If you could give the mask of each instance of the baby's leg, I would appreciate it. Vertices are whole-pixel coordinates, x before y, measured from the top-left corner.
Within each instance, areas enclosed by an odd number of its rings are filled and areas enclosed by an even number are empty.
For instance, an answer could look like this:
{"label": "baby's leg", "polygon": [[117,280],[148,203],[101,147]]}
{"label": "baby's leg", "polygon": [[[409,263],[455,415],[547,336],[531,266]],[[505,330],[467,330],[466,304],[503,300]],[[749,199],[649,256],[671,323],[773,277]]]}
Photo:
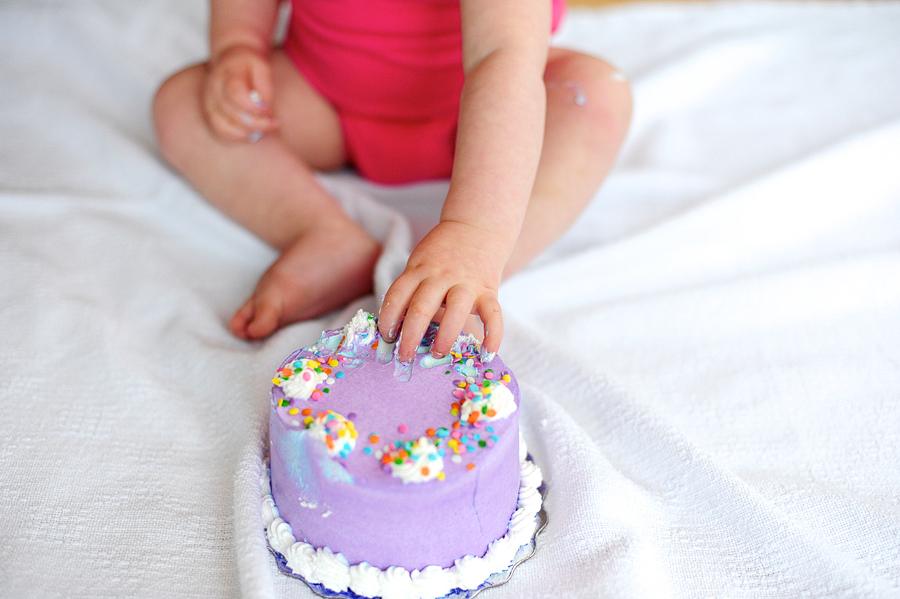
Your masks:
{"label": "baby's leg", "polygon": [[317,183],[312,169],[326,170],[343,166],[345,159],[339,119],[330,105],[309,86],[281,52],[273,54],[275,99],[272,109],[281,126],[278,131],[252,143],[226,142],[213,135],[203,116],[201,100],[207,65],[196,65],[177,74],[164,83],[154,100],[154,115],[162,155],[212,204],[280,251],[281,255],[262,277],[252,295],[232,319],[231,328],[238,337],[256,339],[269,335],[282,325],[324,314],[371,290],[374,265],[380,252],[380,245],[345,214],[335,200]]}
{"label": "baby's leg", "polygon": [[547,92],[547,111],[543,149],[531,198],[517,243],[504,271],[504,278],[518,271],[552,243],[571,225],[594,195],[611,167],[625,136],[631,116],[631,96],[628,84],[611,66],[597,58],[568,50],[551,48],[545,73]]}

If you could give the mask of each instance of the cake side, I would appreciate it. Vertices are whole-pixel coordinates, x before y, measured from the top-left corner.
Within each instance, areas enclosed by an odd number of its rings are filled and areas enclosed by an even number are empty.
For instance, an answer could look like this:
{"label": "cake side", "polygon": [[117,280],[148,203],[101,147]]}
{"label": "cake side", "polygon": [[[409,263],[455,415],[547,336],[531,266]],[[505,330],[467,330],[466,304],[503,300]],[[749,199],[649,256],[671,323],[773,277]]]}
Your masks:
{"label": "cake side", "polygon": [[542,506],[545,491],[540,470],[529,458],[523,440],[520,444],[520,483],[517,507],[510,520],[506,534],[489,545],[487,553],[482,557],[468,556],[456,561],[452,568],[429,567],[411,571],[395,566],[383,570],[365,563],[350,566],[340,554],[335,554],[326,548],[315,548],[309,544],[295,539],[289,525],[282,520],[272,497],[269,472],[264,472],[261,482],[261,510],[268,543],[282,572],[305,581],[315,592],[328,595],[389,599],[436,599],[452,596],[462,599],[471,598],[484,588],[503,584],[508,580],[516,566],[534,555],[538,535],[548,521]]}
{"label": "cake side", "polygon": [[[323,464],[330,459],[305,432],[288,431],[276,417],[271,424],[272,439],[281,439],[271,447],[272,493],[283,519],[290,523],[298,539],[343,554],[350,564],[365,562],[383,569],[397,565],[411,571],[433,565],[450,568],[456,559],[468,555],[483,556],[490,542],[504,535],[515,506],[518,488],[518,438],[505,434],[499,444],[474,461],[476,468],[451,478],[414,486],[356,479],[352,482],[334,477]],[[314,465],[300,473],[292,456],[305,455]],[[297,446],[305,446],[301,453],[296,452]]]}

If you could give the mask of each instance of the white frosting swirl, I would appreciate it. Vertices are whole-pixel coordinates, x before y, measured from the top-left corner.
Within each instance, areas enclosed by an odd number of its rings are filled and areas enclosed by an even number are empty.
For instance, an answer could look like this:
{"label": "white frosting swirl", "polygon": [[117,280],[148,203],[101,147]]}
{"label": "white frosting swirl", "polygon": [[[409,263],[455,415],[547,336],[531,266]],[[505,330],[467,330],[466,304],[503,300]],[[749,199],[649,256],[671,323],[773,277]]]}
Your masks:
{"label": "white frosting swirl", "polygon": [[485,556],[486,559],[493,559],[492,566],[492,572],[502,571],[511,565],[512,558],[508,556],[514,556],[518,550],[524,543],[520,543],[518,539],[514,539],[512,534],[508,534],[492,542]]}
{"label": "white frosting swirl", "polygon": [[509,417],[517,408],[513,394],[504,384],[494,383],[481,389],[480,392],[475,392],[473,397],[463,402],[460,407],[460,422],[468,422],[471,414],[477,411],[479,420],[492,421]]}
{"label": "white frosting swirl", "polygon": [[479,558],[471,555],[456,560],[454,567],[457,572],[457,583],[460,588],[467,590],[473,590],[478,588],[490,575],[494,573],[491,569],[490,559]]}
{"label": "white frosting swirl", "polygon": [[382,570],[365,562],[350,566],[342,554],[335,554],[326,548],[317,550],[307,543],[296,541],[289,525],[280,518],[271,496],[267,471],[262,482],[262,513],[270,546],[284,557],[290,569],[310,582],[322,584],[332,590],[342,592],[348,588],[361,596],[388,599],[437,599],[457,588],[473,590],[481,586],[488,577],[509,567],[521,546],[529,544],[536,528],[536,516],[541,506],[542,499],[538,489],[542,482],[540,469],[527,458],[524,442],[520,440],[522,458],[520,462],[521,475],[518,505],[510,520],[507,534],[491,543],[483,557],[466,556],[457,560],[451,568],[432,566],[410,573],[403,568],[392,567]]}
{"label": "white frosting swirl", "polygon": [[309,399],[319,384],[324,382],[329,376],[323,372],[316,372],[315,368],[320,364],[316,361],[303,358],[294,362],[295,368],[298,362],[303,362],[303,368],[298,368],[284,381],[280,385],[287,397],[306,400]]}
{"label": "white frosting swirl", "polygon": [[435,565],[425,567],[422,571],[417,570],[413,571],[410,576],[413,588],[416,593],[416,597],[423,599],[437,599],[445,596],[457,586],[457,578],[450,568],[444,569]]}
{"label": "white frosting swirl", "polygon": [[418,596],[415,592],[409,572],[405,569],[400,567],[391,566],[379,573],[380,585],[383,599],[418,599]]}
{"label": "white frosting swirl", "polygon": [[262,513],[264,521],[273,521],[279,517],[279,512],[271,495],[262,497]]}
{"label": "white frosting swirl", "polygon": [[350,581],[349,568],[349,564],[342,554],[334,554],[327,546],[316,550],[315,558],[316,562],[315,575],[318,580],[314,581],[320,583],[332,590],[340,592],[347,590]]}
{"label": "white frosting swirl", "polygon": [[367,597],[377,597],[382,595],[379,575],[381,571],[376,567],[371,565],[366,562],[354,565],[349,568],[349,575],[350,579],[349,586],[351,590],[359,595]]}
{"label": "white frosting swirl", "polygon": [[315,548],[306,543],[298,543],[294,542],[289,548],[289,552],[284,555],[294,573],[298,574],[311,581],[319,581],[316,574],[317,564],[317,552]]}
{"label": "white frosting swirl", "polygon": [[440,455],[436,446],[427,437],[422,436],[414,443],[409,451],[409,455],[398,464],[393,461],[389,463],[392,475],[402,480],[404,484],[426,482],[438,478],[444,467],[443,459]]}

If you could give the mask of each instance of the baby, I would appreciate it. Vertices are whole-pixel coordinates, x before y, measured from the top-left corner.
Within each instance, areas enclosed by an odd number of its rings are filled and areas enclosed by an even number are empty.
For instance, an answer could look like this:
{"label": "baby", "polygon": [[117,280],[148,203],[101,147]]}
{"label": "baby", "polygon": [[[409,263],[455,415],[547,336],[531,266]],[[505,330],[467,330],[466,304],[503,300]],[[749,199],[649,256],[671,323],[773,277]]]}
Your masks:
{"label": "baby", "polygon": [[517,271],[560,236],[590,201],[614,161],[630,121],[631,99],[628,83],[608,64],[592,56],[549,46],[550,32],[560,23],[564,0],[293,0],[287,36],[282,47],[272,47],[280,0],[212,0],[210,28],[210,61],[178,72],[161,86],[154,101],[154,115],[161,153],[207,200],[281,252],[230,323],[235,336],[257,340],[292,322],[319,316],[371,291],[374,266],[381,248],[318,183],[313,173],[352,165],[363,178],[391,184],[450,177],[450,187],[437,225],[414,247],[405,269],[385,294],[379,320],[380,333],[389,341],[399,340],[399,360],[411,361],[428,324],[442,312],[432,355],[443,358],[472,313],[484,322],[484,350],[496,353],[504,331],[497,290],[502,280]]}

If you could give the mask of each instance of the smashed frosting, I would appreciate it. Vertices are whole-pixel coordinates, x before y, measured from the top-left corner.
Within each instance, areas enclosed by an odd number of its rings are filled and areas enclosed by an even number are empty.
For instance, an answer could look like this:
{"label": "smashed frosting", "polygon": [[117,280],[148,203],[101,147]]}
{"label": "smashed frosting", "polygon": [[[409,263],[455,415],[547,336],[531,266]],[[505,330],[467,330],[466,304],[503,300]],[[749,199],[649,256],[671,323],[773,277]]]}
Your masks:
{"label": "smashed frosting", "polygon": [[361,346],[370,346],[376,341],[377,323],[376,318],[372,314],[360,309],[343,329],[345,343],[354,347]]}
{"label": "smashed frosting", "polygon": [[[468,455],[491,447],[500,440],[491,425],[492,421],[507,418],[517,409],[514,396],[505,385],[511,380],[509,374],[484,368],[485,352],[472,334],[460,334],[446,357],[434,359],[430,353],[439,325],[431,322],[418,348],[420,368],[427,369],[443,365],[447,375],[456,374],[459,378],[448,377],[448,410],[460,420],[451,429],[437,426],[427,429],[427,436],[397,441],[380,449],[366,445],[363,452],[381,461],[383,470],[405,483],[421,483],[445,479],[445,454],[453,463],[459,463]],[[324,444],[329,458],[336,462],[346,459],[356,447],[358,435],[351,420],[331,410],[316,413],[314,402],[321,401],[346,376],[362,366],[372,351],[378,351],[377,360],[384,365],[393,358],[396,378],[407,382],[413,374],[415,362],[401,363],[396,355],[396,344],[387,344],[380,336],[375,315],[359,310],[344,328],[325,331],[315,344],[300,350],[312,355],[298,356],[288,361],[277,370],[273,383],[285,395],[281,398],[273,392],[276,414],[289,429],[306,430],[311,438]],[[331,477],[350,480],[347,470],[323,465]]]}

